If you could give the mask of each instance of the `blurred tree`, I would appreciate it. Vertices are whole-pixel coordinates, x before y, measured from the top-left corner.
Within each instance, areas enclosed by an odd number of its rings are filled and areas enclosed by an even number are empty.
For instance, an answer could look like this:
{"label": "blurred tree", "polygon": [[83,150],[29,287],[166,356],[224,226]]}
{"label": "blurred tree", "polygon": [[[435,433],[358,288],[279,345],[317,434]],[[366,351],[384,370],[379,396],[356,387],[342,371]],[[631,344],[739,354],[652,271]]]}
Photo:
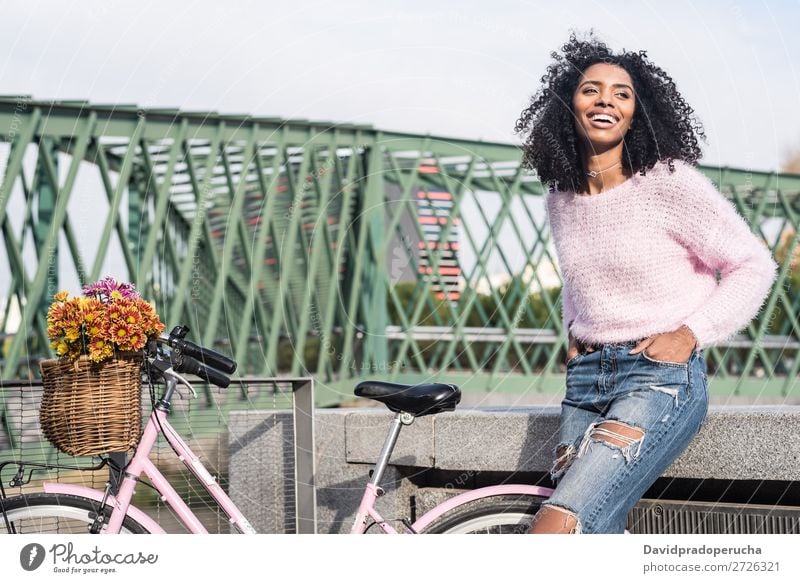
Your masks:
{"label": "blurred tree", "polygon": [[789,173],[800,174],[800,147],[791,149],[786,155],[784,161],[780,171]]}

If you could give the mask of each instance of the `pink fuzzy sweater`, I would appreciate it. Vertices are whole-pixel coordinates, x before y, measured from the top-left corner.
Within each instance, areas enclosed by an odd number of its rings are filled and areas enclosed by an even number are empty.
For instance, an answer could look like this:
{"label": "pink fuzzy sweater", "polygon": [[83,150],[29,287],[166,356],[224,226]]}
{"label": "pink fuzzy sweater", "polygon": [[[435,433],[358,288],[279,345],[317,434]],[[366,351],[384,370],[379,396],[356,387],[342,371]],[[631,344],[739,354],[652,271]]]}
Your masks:
{"label": "pink fuzzy sweater", "polygon": [[[576,338],[591,343],[609,343],[631,340],[674,330],[685,323],[698,339],[697,349],[729,340],[758,314],[776,277],[778,267],[765,243],[753,233],[745,220],[705,175],[687,163],[675,161],[673,174],[665,162],[659,162],[643,176],[637,174],[616,187],[592,196],[558,191],[546,194],[546,208],[563,279],[562,298],[563,322]],[[720,271],[719,283],[714,270]]]}

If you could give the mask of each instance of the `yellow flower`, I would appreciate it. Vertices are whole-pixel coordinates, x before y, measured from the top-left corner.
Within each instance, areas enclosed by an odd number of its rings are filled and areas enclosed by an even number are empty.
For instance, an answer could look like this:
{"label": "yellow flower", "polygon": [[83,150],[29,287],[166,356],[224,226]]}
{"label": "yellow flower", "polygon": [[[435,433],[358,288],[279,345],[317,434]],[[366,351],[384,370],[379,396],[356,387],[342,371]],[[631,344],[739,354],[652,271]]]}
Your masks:
{"label": "yellow flower", "polygon": [[58,302],[63,302],[64,300],[65,302],[68,297],[68,292],[66,291],[60,291],[54,295],[54,300]]}
{"label": "yellow flower", "polygon": [[113,349],[112,345],[102,340],[96,340],[90,344],[90,349],[89,353],[90,359],[96,362],[100,362],[108,358],[113,355]]}

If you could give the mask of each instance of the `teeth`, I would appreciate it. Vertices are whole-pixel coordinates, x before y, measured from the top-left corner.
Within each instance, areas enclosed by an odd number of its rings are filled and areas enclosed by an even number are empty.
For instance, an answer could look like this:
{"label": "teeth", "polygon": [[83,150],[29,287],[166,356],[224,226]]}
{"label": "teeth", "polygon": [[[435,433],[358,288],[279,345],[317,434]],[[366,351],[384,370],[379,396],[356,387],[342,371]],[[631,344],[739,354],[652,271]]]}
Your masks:
{"label": "teeth", "polygon": [[604,114],[594,114],[591,119],[595,120],[606,121],[613,123],[615,122],[614,118],[608,115]]}

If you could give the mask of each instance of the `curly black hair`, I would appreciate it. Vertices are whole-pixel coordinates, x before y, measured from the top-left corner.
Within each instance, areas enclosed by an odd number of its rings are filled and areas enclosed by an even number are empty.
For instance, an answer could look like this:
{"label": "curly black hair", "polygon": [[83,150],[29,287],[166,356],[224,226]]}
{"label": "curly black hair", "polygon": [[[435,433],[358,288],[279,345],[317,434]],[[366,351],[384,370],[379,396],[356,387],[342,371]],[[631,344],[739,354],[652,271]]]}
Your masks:
{"label": "curly black hair", "polygon": [[659,161],[667,161],[670,171],[674,171],[673,160],[677,159],[695,165],[701,156],[698,138],[706,141],[702,125],[693,114],[693,110],[680,95],[672,78],[664,71],[649,61],[645,51],[614,53],[590,31],[588,40],[579,40],[572,31],[569,40],[561,48],[562,54],[551,52],[552,61],[541,79],[542,86],[516,122],[515,133],[521,133],[525,138],[522,145],[524,166],[537,172],[539,179],[552,189],[578,191],[586,191],[585,173],[579,147],[579,137],[575,129],[572,99],[582,73],[594,63],[614,64],[624,69],[633,80],[636,102],[632,124],[624,139],[623,167],[631,173],[638,172],[643,175]]}

